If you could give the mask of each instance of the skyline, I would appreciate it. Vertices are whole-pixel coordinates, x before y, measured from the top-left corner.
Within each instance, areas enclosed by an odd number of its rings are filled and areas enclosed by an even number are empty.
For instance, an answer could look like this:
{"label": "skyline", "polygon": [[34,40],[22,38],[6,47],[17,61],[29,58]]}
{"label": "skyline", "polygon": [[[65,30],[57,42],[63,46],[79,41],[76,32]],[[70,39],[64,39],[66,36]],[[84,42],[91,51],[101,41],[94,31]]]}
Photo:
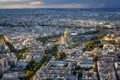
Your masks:
{"label": "skyline", "polygon": [[113,0],[115,1],[111,0],[0,0],[0,9],[4,9],[5,8],[9,9],[14,8],[120,8],[120,4],[119,6],[120,0]]}

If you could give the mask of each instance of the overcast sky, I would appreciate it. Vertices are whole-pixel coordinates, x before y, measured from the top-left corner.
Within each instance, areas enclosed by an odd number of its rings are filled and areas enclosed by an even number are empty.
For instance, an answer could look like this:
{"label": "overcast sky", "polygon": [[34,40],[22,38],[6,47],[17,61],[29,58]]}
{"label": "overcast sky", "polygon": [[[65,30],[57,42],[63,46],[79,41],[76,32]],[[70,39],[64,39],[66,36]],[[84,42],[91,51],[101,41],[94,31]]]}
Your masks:
{"label": "overcast sky", "polygon": [[0,8],[120,8],[120,0],[0,0]]}

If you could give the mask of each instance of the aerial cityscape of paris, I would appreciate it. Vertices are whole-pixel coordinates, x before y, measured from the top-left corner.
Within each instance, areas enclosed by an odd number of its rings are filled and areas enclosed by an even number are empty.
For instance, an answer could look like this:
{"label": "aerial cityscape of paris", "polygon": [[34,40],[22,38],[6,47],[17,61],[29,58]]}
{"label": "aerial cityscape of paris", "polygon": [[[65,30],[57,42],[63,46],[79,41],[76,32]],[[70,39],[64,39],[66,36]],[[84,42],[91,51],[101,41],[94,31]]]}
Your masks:
{"label": "aerial cityscape of paris", "polygon": [[120,80],[120,0],[0,0],[0,80]]}

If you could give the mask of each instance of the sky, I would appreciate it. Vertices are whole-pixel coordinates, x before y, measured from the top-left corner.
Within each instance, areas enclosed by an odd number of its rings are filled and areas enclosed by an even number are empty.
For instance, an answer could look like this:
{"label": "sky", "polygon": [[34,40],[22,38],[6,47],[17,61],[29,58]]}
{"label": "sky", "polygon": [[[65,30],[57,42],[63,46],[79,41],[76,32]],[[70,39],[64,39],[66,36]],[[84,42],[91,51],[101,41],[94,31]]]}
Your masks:
{"label": "sky", "polygon": [[120,0],[0,0],[0,8],[120,8]]}

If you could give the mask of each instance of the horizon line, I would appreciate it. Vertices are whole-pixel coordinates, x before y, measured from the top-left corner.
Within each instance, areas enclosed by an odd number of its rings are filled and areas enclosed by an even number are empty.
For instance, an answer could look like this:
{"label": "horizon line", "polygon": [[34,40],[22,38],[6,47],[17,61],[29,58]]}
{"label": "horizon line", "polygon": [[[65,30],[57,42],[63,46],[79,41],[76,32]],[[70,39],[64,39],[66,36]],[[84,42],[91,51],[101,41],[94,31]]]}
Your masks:
{"label": "horizon line", "polygon": [[106,8],[108,7],[104,8],[105,7],[97,8],[71,8],[73,7],[69,8],[48,8],[44,7],[46,8],[0,8],[1,9],[120,9],[120,8],[114,8],[116,7],[110,8],[111,7]]}

